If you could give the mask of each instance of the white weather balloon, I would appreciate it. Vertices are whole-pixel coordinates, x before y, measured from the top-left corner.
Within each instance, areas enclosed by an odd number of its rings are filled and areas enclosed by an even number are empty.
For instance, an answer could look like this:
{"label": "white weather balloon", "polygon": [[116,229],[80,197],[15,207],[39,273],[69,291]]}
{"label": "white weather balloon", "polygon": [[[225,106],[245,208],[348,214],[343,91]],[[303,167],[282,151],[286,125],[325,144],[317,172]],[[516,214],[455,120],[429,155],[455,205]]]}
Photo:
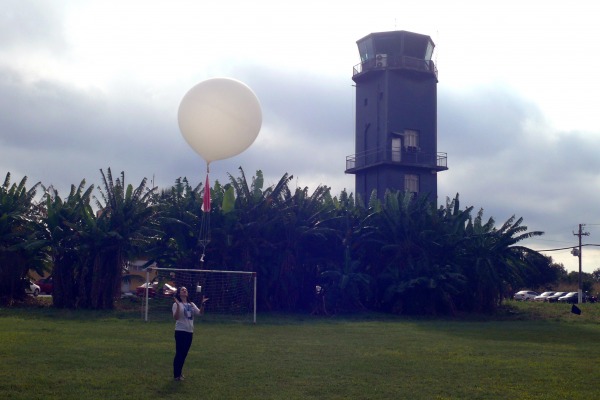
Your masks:
{"label": "white weather balloon", "polygon": [[190,146],[209,164],[214,161],[232,157],[246,150],[255,140],[260,130],[262,122],[262,116],[261,107],[258,99],[251,89],[243,83],[229,78],[213,78],[197,84],[188,91],[181,101],[178,112],[178,122],[181,133]]}

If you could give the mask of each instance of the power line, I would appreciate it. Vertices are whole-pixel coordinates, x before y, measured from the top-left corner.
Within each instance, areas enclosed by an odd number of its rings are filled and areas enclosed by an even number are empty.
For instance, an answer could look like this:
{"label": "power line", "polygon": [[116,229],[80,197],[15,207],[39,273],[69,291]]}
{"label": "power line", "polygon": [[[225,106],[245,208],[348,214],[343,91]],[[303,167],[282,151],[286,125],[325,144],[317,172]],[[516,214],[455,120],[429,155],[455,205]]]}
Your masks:
{"label": "power line", "polygon": [[[579,246],[578,245],[574,245],[572,246],[561,248],[548,249],[540,250],[536,250],[534,251],[543,252],[554,251],[565,250],[569,250]],[[581,245],[582,247],[587,246],[595,246],[600,247],[600,244],[583,244]]]}
{"label": "power line", "polygon": [[543,252],[557,251],[562,250],[570,250],[574,248],[576,246],[570,246],[568,247],[560,248],[550,249],[536,250],[534,251]]}

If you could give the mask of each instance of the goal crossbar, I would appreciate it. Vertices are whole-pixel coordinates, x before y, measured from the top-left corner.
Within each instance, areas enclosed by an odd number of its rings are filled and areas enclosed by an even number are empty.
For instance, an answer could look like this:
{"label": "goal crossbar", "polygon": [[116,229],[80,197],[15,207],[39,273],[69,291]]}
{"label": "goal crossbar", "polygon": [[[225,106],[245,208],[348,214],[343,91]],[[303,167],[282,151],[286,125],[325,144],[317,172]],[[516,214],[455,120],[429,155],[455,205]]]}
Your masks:
{"label": "goal crossbar", "polygon": [[253,289],[252,300],[252,319],[254,324],[256,323],[257,285],[256,272],[248,271],[218,270],[193,269],[173,268],[168,268],[148,267],[146,270],[146,281],[144,299],[143,298],[144,306],[144,319],[147,323],[148,319],[149,299],[150,275],[151,271],[181,272],[192,273],[219,273],[224,274],[247,275],[251,275]]}

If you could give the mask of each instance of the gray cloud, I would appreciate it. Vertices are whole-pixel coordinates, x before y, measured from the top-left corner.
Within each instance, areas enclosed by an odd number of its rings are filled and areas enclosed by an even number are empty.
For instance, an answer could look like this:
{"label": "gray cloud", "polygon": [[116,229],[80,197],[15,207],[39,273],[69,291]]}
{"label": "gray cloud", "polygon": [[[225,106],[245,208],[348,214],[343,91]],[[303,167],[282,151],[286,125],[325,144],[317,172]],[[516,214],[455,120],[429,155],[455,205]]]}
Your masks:
{"label": "gray cloud", "polygon": [[[4,94],[0,104],[5,112],[0,116],[2,167],[12,171],[16,170],[64,190],[84,178],[89,181],[98,182],[100,168],[112,167],[113,171],[125,170],[128,175],[141,178],[154,176],[158,185],[170,185],[179,176],[198,177],[197,181],[202,180],[204,169],[203,161],[189,148],[179,134],[176,118],[177,103],[157,104],[147,100],[139,87],[125,90],[116,97],[110,94],[75,89],[58,82],[41,81],[31,84],[20,78],[15,71],[0,70],[0,89]],[[338,91],[328,88],[326,81],[312,81],[303,85],[294,82],[288,74],[276,74],[267,70],[246,72],[256,79],[249,82],[261,100],[264,112],[263,133],[251,148],[235,158],[214,163],[212,169],[216,179],[227,180],[226,173],[236,175],[240,165],[250,178],[259,168],[275,183],[285,172],[298,176],[324,175],[323,184],[330,184],[326,178],[344,177],[344,159],[353,149],[353,140],[350,100],[342,94],[348,91],[349,83],[337,82]]]}
{"label": "gray cloud", "polygon": [[[529,228],[546,232],[544,237],[528,242],[533,248],[542,249],[562,247],[577,244],[572,232],[579,223],[594,224],[600,190],[600,162],[595,151],[600,147],[600,132],[558,131],[551,127],[539,109],[516,94],[499,87],[489,86],[465,93],[441,91],[439,98],[439,149],[449,153],[449,170],[439,175],[439,195],[451,197],[459,192],[462,205],[483,208],[485,217],[494,217],[497,223],[502,223],[513,215],[524,218],[524,222]],[[573,269],[575,260],[567,251],[547,253]],[[594,249],[586,250],[590,260],[584,270],[590,272],[599,266],[593,264],[597,253]],[[599,243],[598,239],[588,238],[590,243]]]}

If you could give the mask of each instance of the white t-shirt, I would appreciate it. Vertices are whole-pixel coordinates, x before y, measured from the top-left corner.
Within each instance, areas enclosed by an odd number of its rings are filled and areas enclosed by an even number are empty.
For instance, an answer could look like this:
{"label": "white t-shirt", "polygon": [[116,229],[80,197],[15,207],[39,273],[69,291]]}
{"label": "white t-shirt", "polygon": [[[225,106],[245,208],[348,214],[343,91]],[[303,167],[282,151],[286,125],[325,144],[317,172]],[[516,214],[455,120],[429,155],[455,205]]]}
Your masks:
{"label": "white t-shirt", "polygon": [[193,320],[194,314],[198,315],[200,312],[199,308],[193,303],[178,303],[174,302],[172,308],[174,318],[178,306],[180,308],[179,317],[176,321],[175,330],[188,332],[193,333],[194,329]]}

